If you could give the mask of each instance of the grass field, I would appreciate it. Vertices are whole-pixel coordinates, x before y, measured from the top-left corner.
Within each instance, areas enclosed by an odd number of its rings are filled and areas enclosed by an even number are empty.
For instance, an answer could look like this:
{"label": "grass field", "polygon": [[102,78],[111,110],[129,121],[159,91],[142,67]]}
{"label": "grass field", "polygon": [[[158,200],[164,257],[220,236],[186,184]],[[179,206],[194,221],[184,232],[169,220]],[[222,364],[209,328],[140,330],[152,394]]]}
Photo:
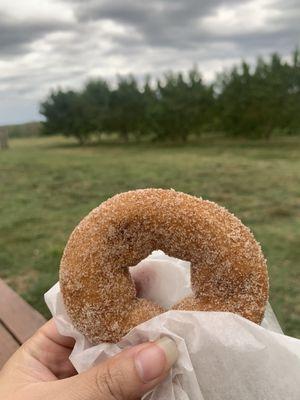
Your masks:
{"label": "grass field", "polygon": [[70,141],[57,137],[56,138],[12,139],[10,151],[0,152],[0,275],[34,306],[48,316],[42,295],[58,278],[58,267],[63,248],[72,229],[91,209],[107,198],[119,192],[137,188],[154,187],[172,188],[215,201],[227,207],[252,229],[256,237],[261,243],[269,264],[271,293],[271,303],[286,334],[300,337],[300,140],[293,138],[266,143],[246,142],[233,143],[219,139],[209,143],[206,139],[199,143],[182,146],[105,144],[81,148]]}

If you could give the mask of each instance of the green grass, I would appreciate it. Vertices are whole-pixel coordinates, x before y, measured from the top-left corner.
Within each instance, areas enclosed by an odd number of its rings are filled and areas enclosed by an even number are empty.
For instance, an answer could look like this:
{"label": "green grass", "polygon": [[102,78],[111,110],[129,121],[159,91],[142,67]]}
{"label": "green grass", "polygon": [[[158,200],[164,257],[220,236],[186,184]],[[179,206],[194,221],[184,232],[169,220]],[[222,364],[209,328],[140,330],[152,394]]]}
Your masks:
{"label": "green grass", "polygon": [[261,243],[268,260],[271,290],[271,303],[286,334],[300,337],[300,140],[294,138],[265,142],[232,142],[216,139],[210,143],[207,139],[199,143],[182,146],[152,145],[147,144],[134,145],[106,144],[81,148],[71,141],[58,137],[50,138],[12,139],[10,150],[0,153],[0,275],[35,307],[48,316],[42,295],[58,278],[58,267],[63,248],[70,233],[75,226],[90,210],[115,193],[137,188],[154,187],[172,188],[215,201],[227,207],[252,229],[256,237]]}

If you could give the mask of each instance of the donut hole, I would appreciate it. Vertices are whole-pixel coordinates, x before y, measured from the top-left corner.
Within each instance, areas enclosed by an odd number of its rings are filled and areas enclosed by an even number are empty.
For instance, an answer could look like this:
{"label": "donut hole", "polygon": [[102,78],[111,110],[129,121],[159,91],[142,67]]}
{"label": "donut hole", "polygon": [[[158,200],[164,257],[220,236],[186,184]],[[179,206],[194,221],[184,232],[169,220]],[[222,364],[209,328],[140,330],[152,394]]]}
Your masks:
{"label": "donut hole", "polygon": [[156,250],[134,267],[128,268],[135,286],[138,298],[145,298],[159,305],[167,310],[185,297],[192,294],[190,274],[190,262],[171,257],[159,250]]}

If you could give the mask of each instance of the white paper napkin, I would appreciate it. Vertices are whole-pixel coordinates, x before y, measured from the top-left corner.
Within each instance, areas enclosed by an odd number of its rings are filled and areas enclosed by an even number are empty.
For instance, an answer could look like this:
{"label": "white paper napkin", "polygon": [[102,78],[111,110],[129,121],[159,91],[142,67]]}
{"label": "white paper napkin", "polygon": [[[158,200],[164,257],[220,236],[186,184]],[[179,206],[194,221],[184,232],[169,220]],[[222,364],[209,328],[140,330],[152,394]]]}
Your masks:
{"label": "white paper napkin", "polygon": [[[59,332],[63,335],[75,337],[76,342],[70,358],[77,371],[82,372],[100,362],[126,348],[150,340],[155,340],[164,335],[171,337],[176,341],[179,351],[179,358],[166,380],[145,396],[146,400],[250,400],[300,400],[300,340],[283,335],[277,320],[269,304],[261,327],[235,314],[220,312],[169,311],[141,324],[133,329],[117,344],[103,343],[94,346],[80,333],[74,328],[64,308],[58,282],[45,295],[45,300],[56,322]],[[190,293],[190,263],[169,257],[162,252],[158,251],[153,253],[130,271],[141,295],[168,307]]]}

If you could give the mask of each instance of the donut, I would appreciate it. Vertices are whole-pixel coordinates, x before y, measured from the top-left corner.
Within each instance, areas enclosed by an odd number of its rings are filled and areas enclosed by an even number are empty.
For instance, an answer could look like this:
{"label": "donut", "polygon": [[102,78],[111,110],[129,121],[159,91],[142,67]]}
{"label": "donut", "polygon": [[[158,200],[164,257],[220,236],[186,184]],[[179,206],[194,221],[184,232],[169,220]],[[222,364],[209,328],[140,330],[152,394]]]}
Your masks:
{"label": "donut", "polygon": [[136,265],[154,250],[160,249],[168,255],[191,262],[191,282],[193,295],[184,299],[171,308],[178,310],[209,311],[222,311],[236,313],[256,323],[260,323],[263,317],[268,297],[269,288],[266,261],[259,245],[248,228],[243,225],[239,219],[222,207],[213,202],[172,190],[156,189],[140,189],[119,194],[109,199],[90,212],[73,231],[64,250],[60,266],[60,285],[65,308],[75,328],[87,337],[91,343],[109,342],[114,343],[118,341],[135,326],[167,310],[146,299],[137,297],[134,283],[127,267]]}

